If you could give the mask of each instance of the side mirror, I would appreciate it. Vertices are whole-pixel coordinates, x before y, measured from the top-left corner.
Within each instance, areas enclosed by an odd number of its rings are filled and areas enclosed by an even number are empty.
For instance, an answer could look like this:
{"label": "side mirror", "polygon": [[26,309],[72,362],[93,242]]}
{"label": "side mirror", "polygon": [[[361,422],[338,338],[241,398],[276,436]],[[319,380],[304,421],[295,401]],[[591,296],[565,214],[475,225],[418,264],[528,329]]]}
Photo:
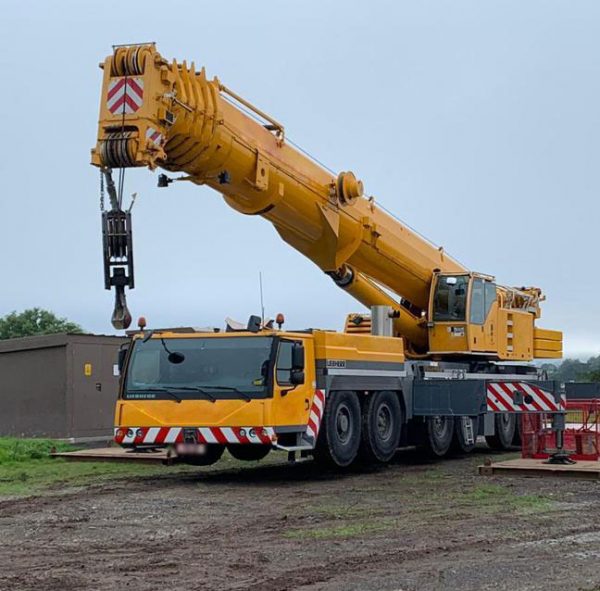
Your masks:
{"label": "side mirror", "polygon": [[[299,371],[303,371],[305,366],[305,352],[304,345],[298,343],[294,343],[292,350],[292,354],[291,365],[292,373]],[[304,382],[303,381],[298,383]]]}
{"label": "side mirror", "polygon": [[119,371],[120,374],[122,374],[128,350],[128,346],[124,346],[119,349],[118,354],[117,364]]}
{"label": "side mirror", "polygon": [[298,385],[303,384],[305,381],[305,374],[303,370],[292,370],[291,374],[290,375],[290,383],[295,386]]}

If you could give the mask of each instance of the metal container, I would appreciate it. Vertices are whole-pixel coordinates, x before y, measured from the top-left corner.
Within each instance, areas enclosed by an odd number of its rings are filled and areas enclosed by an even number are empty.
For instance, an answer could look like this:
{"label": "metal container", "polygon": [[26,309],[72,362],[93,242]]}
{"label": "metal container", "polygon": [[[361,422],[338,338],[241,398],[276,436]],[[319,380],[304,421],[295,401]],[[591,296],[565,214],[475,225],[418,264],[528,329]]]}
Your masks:
{"label": "metal container", "polygon": [[118,389],[117,358],[119,347],[128,340],[122,337],[81,334],[58,334],[54,335],[29,337],[0,341],[0,436],[50,437],[78,440],[101,439],[112,436],[114,410]]}

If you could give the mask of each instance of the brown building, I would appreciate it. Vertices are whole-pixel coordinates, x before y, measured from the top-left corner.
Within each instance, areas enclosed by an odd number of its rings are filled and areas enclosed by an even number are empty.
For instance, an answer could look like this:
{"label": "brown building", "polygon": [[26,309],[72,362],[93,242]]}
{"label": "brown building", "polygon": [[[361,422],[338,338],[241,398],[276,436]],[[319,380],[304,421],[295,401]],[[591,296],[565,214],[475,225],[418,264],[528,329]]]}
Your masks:
{"label": "brown building", "polygon": [[113,429],[113,416],[118,387],[117,359],[119,347],[128,340],[122,337],[72,334],[27,337],[0,341],[0,436],[15,436],[84,439],[110,437]]}

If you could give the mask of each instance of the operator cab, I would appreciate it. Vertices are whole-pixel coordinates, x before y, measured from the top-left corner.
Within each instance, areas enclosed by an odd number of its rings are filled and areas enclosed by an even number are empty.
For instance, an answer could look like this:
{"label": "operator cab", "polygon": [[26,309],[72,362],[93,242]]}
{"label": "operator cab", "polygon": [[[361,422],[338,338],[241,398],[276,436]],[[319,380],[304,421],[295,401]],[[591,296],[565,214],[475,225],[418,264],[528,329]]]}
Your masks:
{"label": "operator cab", "polygon": [[474,273],[444,273],[436,272],[432,283],[428,324],[430,347],[430,353],[456,354],[478,352],[491,352],[496,350],[497,318],[498,304],[497,287],[493,277]]}

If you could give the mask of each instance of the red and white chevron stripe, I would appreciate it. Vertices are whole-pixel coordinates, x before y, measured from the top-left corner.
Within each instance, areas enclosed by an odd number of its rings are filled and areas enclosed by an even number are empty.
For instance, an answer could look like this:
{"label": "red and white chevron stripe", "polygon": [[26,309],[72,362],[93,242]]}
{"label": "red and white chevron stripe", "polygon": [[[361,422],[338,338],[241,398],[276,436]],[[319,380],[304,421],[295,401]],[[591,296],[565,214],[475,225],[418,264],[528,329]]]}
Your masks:
{"label": "red and white chevron stripe", "polygon": [[[275,430],[271,427],[197,427],[196,432],[196,443],[217,444],[271,444],[275,439]],[[163,444],[184,443],[184,428],[180,427],[117,427],[115,430],[114,439],[117,444],[134,445]]]}
{"label": "red and white chevron stripe", "polygon": [[151,127],[148,127],[146,133],[146,138],[153,142],[155,144],[160,146],[163,137],[161,133],[155,129]]}
{"label": "red and white chevron stripe", "polygon": [[306,435],[316,442],[318,435],[323,415],[326,395],[324,390],[317,389],[314,395],[309,415],[309,419],[306,431]]}
{"label": "red and white chevron stripe", "polygon": [[126,114],[130,114],[136,112],[141,106],[143,102],[143,94],[144,82],[141,77],[123,77],[113,79],[109,84],[107,96],[107,107],[113,115]]}
{"label": "red and white chevron stripe", "polygon": [[[497,412],[555,412],[563,410],[566,406],[566,400],[563,394],[559,402],[556,402],[553,394],[531,383],[525,382],[487,382],[487,407],[488,411]],[[515,393],[522,395],[523,404],[515,404]]]}

